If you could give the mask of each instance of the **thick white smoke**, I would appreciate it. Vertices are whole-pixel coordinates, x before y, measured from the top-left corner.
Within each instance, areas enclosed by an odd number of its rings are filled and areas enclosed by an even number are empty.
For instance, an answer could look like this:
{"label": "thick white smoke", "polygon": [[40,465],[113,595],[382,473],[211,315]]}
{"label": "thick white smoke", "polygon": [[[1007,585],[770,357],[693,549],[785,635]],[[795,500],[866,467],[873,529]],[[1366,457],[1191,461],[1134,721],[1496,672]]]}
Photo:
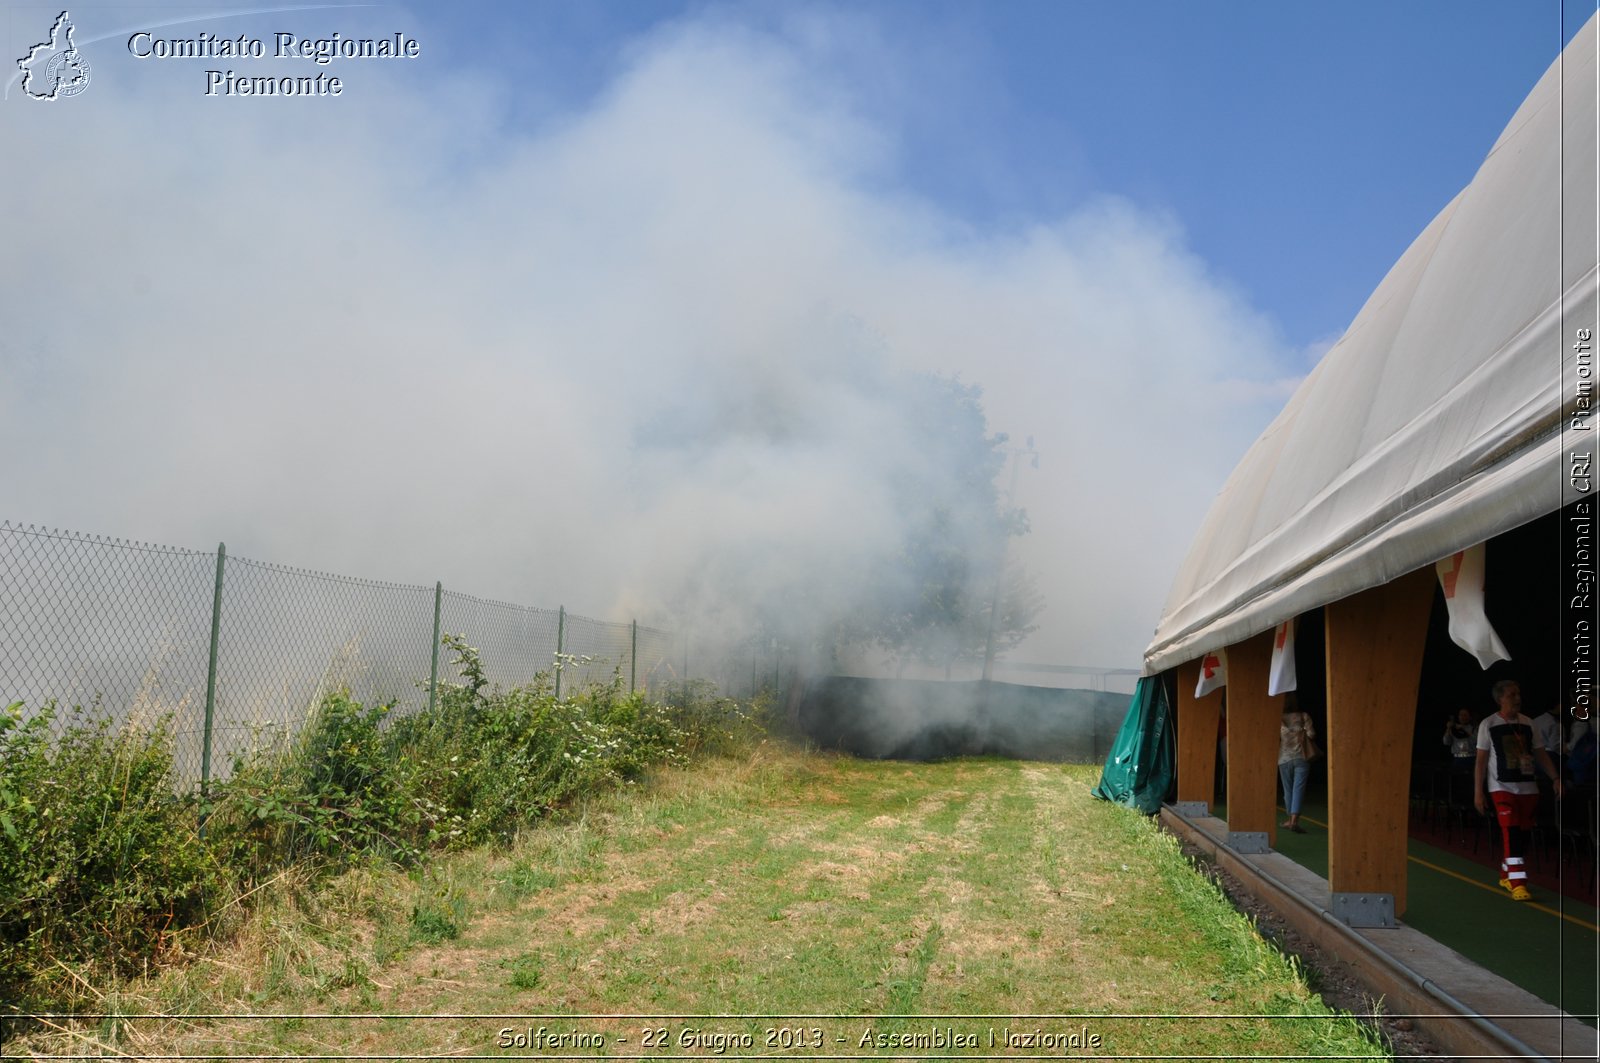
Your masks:
{"label": "thick white smoke", "polygon": [[538,72],[363,68],[339,101],[208,101],[187,87],[199,65],[155,72],[103,52],[92,90],[60,106],[7,106],[8,140],[28,147],[26,164],[0,170],[9,248],[0,261],[0,492],[7,518],[204,548],[226,539],[233,554],[400,582],[424,583],[611,618],[738,627],[771,594],[806,588],[795,606],[825,616],[858,591],[874,557],[903,537],[903,516],[885,485],[934,457],[905,425],[903,383],[926,369],[982,386],[990,431],[1035,437],[1041,461],[1016,479],[1034,531],[1016,543],[1049,605],[1023,658],[1076,663],[1135,665],[1182,551],[1211,493],[1283,396],[1281,346],[1265,322],[1186,248],[1180,222],[1116,200],[982,230],[909,192],[897,175],[897,131],[857,83],[813,76],[818,54],[888,45],[826,30],[825,16],[762,32],[709,15],[629,43],[600,95],[531,124],[510,124],[496,97],[537,90]]}

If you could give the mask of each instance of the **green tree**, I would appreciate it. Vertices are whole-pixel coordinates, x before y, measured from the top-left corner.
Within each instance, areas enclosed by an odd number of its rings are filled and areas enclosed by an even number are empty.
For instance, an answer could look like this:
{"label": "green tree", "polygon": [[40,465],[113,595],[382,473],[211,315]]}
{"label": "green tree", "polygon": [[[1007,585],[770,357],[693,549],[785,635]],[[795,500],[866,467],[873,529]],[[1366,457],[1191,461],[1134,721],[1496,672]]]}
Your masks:
{"label": "green tree", "polygon": [[996,482],[1008,458],[1007,434],[989,434],[979,386],[925,373],[914,378],[906,393],[906,412],[915,458],[895,473],[891,482],[895,505],[903,519],[903,539],[893,556],[885,558],[845,638],[877,644],[903,665],[912,661],[942,666],[983,659],[994,611],[996,648],[1012,648],[1032,631],[1044,601],[1024,568],[1005,562],[1007,540],[1028,532],[1026,513],[1003,505]]}

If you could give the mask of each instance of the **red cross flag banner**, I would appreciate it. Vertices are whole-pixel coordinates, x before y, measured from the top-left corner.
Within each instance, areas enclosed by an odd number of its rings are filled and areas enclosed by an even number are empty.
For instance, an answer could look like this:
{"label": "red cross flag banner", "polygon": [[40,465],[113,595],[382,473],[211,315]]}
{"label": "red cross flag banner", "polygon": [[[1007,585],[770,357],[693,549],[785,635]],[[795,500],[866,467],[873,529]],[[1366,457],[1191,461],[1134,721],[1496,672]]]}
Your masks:
{"label": "red cross flag banner", "polygon": [[1196,698],[1203,697],[1226,685],[1226,655],[1225,650],[1220,649],[1204,656],[1201,662],[1199,678],[1195,693]]}
{"label": "red cross flag banner", "polygon": [[1510,655],[1488,620],[1485,609],[1484,582],[1486,549],[1481,543],[1437,562],[1436,569],[1446,600],[1449,619],[1449,635],[1454,642],[1477,659],[1481,668],[1486,669],[1498,661],[1510,659]]}
{"label": "red cross flag banner", "polygon": [[1274,696],[1297,689],[1297,680],[1294,650],[1294,617],[1279,624],[1275,632],[1268,682],[1268,695]]}

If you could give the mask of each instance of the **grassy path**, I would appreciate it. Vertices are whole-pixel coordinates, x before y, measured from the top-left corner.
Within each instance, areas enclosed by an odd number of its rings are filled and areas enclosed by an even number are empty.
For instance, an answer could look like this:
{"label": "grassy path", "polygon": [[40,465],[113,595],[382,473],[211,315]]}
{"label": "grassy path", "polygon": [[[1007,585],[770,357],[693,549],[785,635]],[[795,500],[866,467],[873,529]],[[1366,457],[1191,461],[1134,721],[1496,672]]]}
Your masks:
{"label": "grassy path", "polygon": [[[511,852],[459,854],[421,874],[354,872],[330,888],[289,892],[256,914],[238,943],[117,1000],[122,1011],[328,1016],[113,1023],[99,1031],[127,1052],[201,1054],[501,1055],[773,1056],[1088,1055],[1279,1058],[1323,1054],[1383,1056],[1349,1020],[1329,1017],[1296,974],[1142,816],[1091,799],[1097,768],[980,760],[918,765],[781,754],[766,747],[751,761],[705,765],[594,805],[569,822],[527,834]],[[537,1029],[605,1037],[604,1048],[537,1044]],[[1005,1049],[1007,1032],[1053,1037]],[[950,1034],[978,1039],[972,1046],[949,1045]]]}

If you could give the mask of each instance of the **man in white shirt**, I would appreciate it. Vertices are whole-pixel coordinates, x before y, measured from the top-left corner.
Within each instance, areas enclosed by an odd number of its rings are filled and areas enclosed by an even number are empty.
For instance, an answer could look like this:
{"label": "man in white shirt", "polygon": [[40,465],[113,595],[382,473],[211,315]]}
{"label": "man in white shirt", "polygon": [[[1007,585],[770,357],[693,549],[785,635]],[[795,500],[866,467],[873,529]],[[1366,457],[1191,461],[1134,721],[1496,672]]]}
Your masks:
{"label": "man in white shirt", "polygon": [[[1558,713],[1560,708],[1559,701],[1556,706],[1549,709],[1543,714],[1533,719],[1533,724],[1535,735],[1535,748],[1547,750],[1554,761],[1564,751],[1561,732],[1561,723]],[[1551,778],[1548,772],[1544,778]]]}
{"label": "man in white shirt", "polygon": [[1550,776],[1555,794],[1560,797],[1563,786],[1546,747],[1538,744],[1533,721],[1521,714],[1521,687],[1513,680],[1501,680],[1491,690],[1499,710],[1482,721],[1477,733],[1474,802],[1480,814],[1487,814],[1486,804],[1491,800],[1502,831],[1504,857],[1500,882],[1517,902],[1532,899],[1526,885],[1525,849],[1539,795],[1535,764]]}
{"label": "man in white shirt", "polygon": [[1586,718],[1574,718],[1569,727],[1566,739],[1566,753],[1574,750],[1584,735],[1588,733],[1591,727],[1590,721]]}

